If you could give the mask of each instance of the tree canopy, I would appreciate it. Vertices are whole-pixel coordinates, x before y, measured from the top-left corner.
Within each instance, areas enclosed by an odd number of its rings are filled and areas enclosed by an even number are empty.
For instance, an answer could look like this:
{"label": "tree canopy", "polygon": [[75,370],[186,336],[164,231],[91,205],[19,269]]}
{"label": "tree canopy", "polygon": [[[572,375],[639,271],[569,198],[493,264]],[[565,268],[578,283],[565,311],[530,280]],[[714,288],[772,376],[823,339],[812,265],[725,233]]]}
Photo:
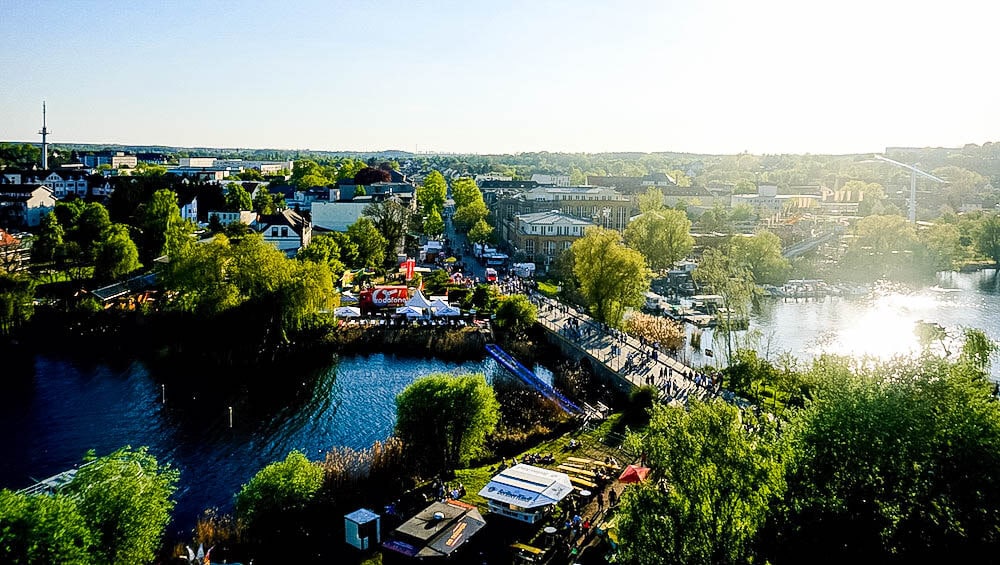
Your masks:
{"label": "tree canopy", "polygon": [[645,258],[649,267],[656,271],[667,269],[690,253],[695,241],[690,234],[691,223],[685,213],[675,210],[661,208],[652,209],[644,213],[627,225],[625,232],[625,242],[632,248],[640,252]]}
{"label": "tree canopy", "polygon": [[443,213],[444,205],[447,195],[447,184],[442,174],[435,170],[430,172],[416,191],[416,196],[420,207],[424,215],[429,215],[435,211],[439,214]]}
{"label": "tree canopy", "polygon": [[594,317],[598,320],[613,325],[619,325],[627,307],[639,307],[644,302],[644,294],[649,288],[650,274],[640,253],[625,246],[617,232],[599,227],[588,228],[585,236],[571,244],[574,261],[573,271],[580,284],[580,288]]}
{"label": "tree canopy", "polygon": [[397,415],[396,433],[404,442],[420,469],[431,472],[438,472],[454,469],[482,453],[487,435],[493,432],[499,419],[499,405],[492,390],[481,373],[455,376],[441,374],[424,377],[413,382],[396,397]]}

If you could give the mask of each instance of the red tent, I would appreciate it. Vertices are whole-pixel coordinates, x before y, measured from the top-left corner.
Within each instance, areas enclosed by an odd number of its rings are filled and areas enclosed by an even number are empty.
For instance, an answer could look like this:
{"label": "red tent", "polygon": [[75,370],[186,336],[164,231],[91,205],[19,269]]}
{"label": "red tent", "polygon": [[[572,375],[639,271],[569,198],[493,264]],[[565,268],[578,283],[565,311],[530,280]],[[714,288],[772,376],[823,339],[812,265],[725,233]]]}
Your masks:
{"label": "red tent", "polygon": [[636,465],[628,465],[619,477],[618,480],[622,483],[635,483],[640,482],[646,479],[650,471],[649,468]]}

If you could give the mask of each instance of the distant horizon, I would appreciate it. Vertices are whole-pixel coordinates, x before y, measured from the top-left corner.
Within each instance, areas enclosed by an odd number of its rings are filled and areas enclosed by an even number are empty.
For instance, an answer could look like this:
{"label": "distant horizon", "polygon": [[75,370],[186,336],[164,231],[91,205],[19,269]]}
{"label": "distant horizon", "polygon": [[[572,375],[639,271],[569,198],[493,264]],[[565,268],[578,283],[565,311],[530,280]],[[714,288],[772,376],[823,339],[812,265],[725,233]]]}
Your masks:
{"label": "distant horizon", "polygon": [[[255,151],[370,154],[399,152],[414,155],[463,155],[496,156],[530,154],[536,153],[597,155],[608,154],[668,154],[710,156],[722,156],[746,154],[753,155],[790,155],[847,156],[873,154],[885,154],[887,149],[938,150],[950,150],[959,151],[968,145],[982,146],[987,143],[1000,143],[1000,141],[971,142],[955,146],[934,145],[930,146],[916,146],[890,145],[875,151],[863,151],[828,153],[819,153],[807,151],[773,153],[769,152],[762,153],[748,152],[722,153],[670,150],[636,151],[632,150],[584,151],[536,150],[528,150],[511,152],[433,151],[422,151],[416,152],[399,148],[355,150],[349,149],[287,148],[268,146],[255,147],[241,146],[175,145],[160,143],[86,142],[76,141],[50,141],[48,146],[73,145],[84,145],[102,147],[158,147],[166,149],[184,150]],[[25,144],[40,146],[42,141],[0,140],[2,144]]]}
{"label": "distant horizon", "polygon": [[954,0],[945,4],[899,0],[757,0],[645,0],[554,2],[547,0],[436,2],[313,0],[204,3],[188,0],[159,4],[87,0],[74,4],[42,0],[5,3],[0,25],[0,138],[36,139],[46,100],[51,142],[156,139],[170,147],[351,147],[346,152],[372,153],[388,146],[415,153],[496,155],[541,152],[576,153],[808,154],[833,155],[876,153],[889,147],[956,147],[997,137],[1000,130],[999,77],[994,71],[994,22],[1000,21],[1000,3]]}

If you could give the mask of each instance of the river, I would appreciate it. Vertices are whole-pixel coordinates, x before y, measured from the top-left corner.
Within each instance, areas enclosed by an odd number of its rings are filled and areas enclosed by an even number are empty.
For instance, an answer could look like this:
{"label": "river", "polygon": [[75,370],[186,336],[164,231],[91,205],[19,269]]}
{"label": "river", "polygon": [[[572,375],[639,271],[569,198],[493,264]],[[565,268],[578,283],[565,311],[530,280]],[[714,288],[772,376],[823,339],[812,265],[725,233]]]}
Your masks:
{"label": "river", "polygon": [[[179,534],[192,527],[200,511],[211,506],[230,510],[235,492],[259,469],[270,462],[284,458],[290,449],[300,449],[312,459],[319,459],[326,450],[338,446],[364,448],[389,436],[395,423],[395,396],[417,377],[437,372],[456,373],[481,372],[492,378],[498,366],[491,360],[457,363],[433,359],[379,355],[344,357],[315,366],[295,367],[284,364],[269,368],[270,383],[229,392],[212,392],[199,386],[175,384],[170,375],[156,374],[141,363],[98,363],[44,356],[5,364],[0,384],[0,398],[4,398],[4,410],[0,411],[0,487],[18,489],[76,465],[90,448],[102,456],[124,445],[148,446],[161,462],[169,462],[182,472],[173,519]],[[233,427],[229,427],[229,406],[233,406]]]}
{"label": "river", "polygon": [[[882,358],[919,352],[920,344],[914,330],[918,321],[941,324],[952,338],[960,336],[963,328],[981,329],[994,340],[1000,340],[1000,277],[994,269],[970,273],[942,272],[937,275],[936,284],[921,288],[909,288],[898,285],[878,285],[869,295],[861,297],[787,298],[765,298],[751,317],[751,328],[758,335],[753,344],[760,353],[772,359],[783,352],[789,352],[805,362],[822,353],[831,353]],[[711,330],[705,330],[701,346],[720,353],[725,349],[724,343],[713,343]],[[693,363],[722,363],[721,356],[708,357],[690,350],[687,354]],[[993,362],[992,378],[1000,381],[1000,362]],[[951,343],[953,353],[958,343]]]}

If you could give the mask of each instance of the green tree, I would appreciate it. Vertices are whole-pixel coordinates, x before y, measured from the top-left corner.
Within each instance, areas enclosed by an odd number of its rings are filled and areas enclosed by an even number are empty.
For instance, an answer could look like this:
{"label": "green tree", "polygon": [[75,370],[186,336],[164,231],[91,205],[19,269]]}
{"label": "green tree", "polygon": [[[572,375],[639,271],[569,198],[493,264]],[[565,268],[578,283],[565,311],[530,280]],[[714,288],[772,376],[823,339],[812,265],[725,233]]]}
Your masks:
{"label": "green tree", "polygon": [[623,562],[639,564],[683,563],[714,565],[753,562],[756,537],[765,524],[771,506],[780,501],[785,487],[781,445],[772,424],[720,401],[703,403],[695,401],[689,408],[654,405],[648,430],[640,443],[657,482],[649,481],[625,490],[618,524]]}
{"label": "green tree", "polygon": [[144,446],[136,450],[124,447],[81,468],[66,488],[67,495],[74,499],[93,536],[95,562],[114,564],[131,564],[151,562],[160,546],[164,529],[169,522],[174,503],[171,497],[175,491],[179,473],[168,465],[160,465]]}
{"label": "green tree", "polygon": [[704,287],[708,287],[714,293],[721,296],[724,315],[718,317],[716,333],[725,337],[726,343],[726,360],[733,360],[734,344],[737,331],[742,328],[744,323],[749,317],[752,301],[757,290],[752,273],[746,265],[738,262],[730,255],[718,249],[706,249],[693,276],[696,282]]}
{"label": "green tree", "polygon": [[663,192],[659,188],[651,187],[645,193],[638,195],[638,206],[641,213],[655,212],[664,209],[664,197]]}
{"label": "green tree", "polygon": [[246,169],[234,176],[237,180],[250,181],[263,181],[263,175],[259,170],[255,169]]}
{"label": "green tree", "polygon": [[435,238],[443,234],[445,229],[445,225],[441,215],[437,210],[432,210],[426,217],[423,222],[423,233],[429,237]]}
{"label": "green tree", "polygon": [[1000,405],[994,400],[986,372],[967,360],[976,355],[953,362],[927,355],[917,360],[898,360],[862,369],[855,374],[825,382],[812,402],[796,417],[786,433],[791,441],[787,500],[773,540],[774,563],[794,563],[820,555],[828,562],[872,561],[887,562],[972,562],[994,553],[1000,540],[1000,479],[995,470],[1000,463]]}
{"label": "green tree", "polygon": [[142,213],[141,227],[143,235],[142,258],[147,262],[163,253],[165,248],[168,228],[183,223],[177,201],[177,194],[169,189],[160,189],[155,192],[149,202],[143,206]]}
{"label": "green tree", "polygon": [[130,237],[128,227],[124,224],[113,224],[106,229],[103,241],[97,244],[95,255],[95,278],[106,281],[116,280],[142,267],[138,259],[138,249]]}
{"label": "green tree", "polygon": [[487,223],[485,219],[481,218],[469,229],[468,236],[469,241],[473,243],[483,244],[489,241],[494,228]]}
{"label": "green tree", "polygon": [[585,236],[572,244],[574,262],[573,272],[580,284],[580,288],[594,317],[599,321],[614,325],[619,325],[627,307],[640,307],[644,300],[644,294],[649,288],[650,274],[640,253],[623,245],[620,234],[612,230],[597,227],[588,229]]}
{"label": "green tree", "polygon": [[525,295],[516,294],[501,298],[495,313],[497,326],[515,336],[522,334],[535,323],[537,316],[537,308]]}
{"label": "green tree", "polygon": [[226,195],[226,206],[229,211],[234,211],[252,210],[253,202],[249,193],[238,183],[229,183]]}
{"label": "green tree", "polygon": [[48,262],[54,259],[59,248],[63,245],[64,241],[65,231],[54,212],[50,212],[41,218],[39,235],[34,241],[32,248],[32,260],[35,262]]}
{"label": "green tree", "polygon": [[456,226],[461,230],[468,231],[480,221],[485,219],[489,214],[489,210],[484,201],[480,200],[475,200],[471,203],[457,208],[453,217]]}
{"label": "green tree", "polygon": [[646,259],[648,266],[655,271],[669,269],[673,264],[687,256],[693,248],[694,240],[690,233],[691,223],[683,212],[661,208],[660,209],[647,211],[628,224],[625,231],[625,241],[628,246],[640,252]]}
{"label": "green tree", "polygon": [[341,260],[341,250],[336,237],[330,234],[315,234],[311,239],[309,245],[300,249],[295,257],[300,260],[327,264],[332,274],[335,278],[339,278],[343,273],[345,269],[345,265]]}
{"label": "green tree", "polygon": [[35,293],[36,283],[33,279],[21,274],[0,273],[0,337],[9,335],[21,326],[29,321],[34,312],[33,304]]}
{"label": "green tree", "polygon": [[247,536],[262,550],[278,555],[304,543],[313,525],[310,519],[316,497],[323,485],[324,471],[320,465],[309,461],[301,451],[291,451],[283,461],[269,464],[255,474],[248,483],[244,484],[236,497],[236,516],[244,526]]}
{"label": "green tree", "polygon": [[447,185],[443,176],[440,172],[434,170],[425,178],[423,184],[417,188],[416,195],[419,205],[424,215],[429,215],[435,211],[440,215],[443,211],[444,205],[447,195]]}
{"label": "green tree", "polygon": [[376,268],[382,266],[386,260],[385,253],[389,242],[379,231],[372,220],[368,216],[363,216],[348,227],[347,234],[357,248],[358,260],[362,266],[369,268]]}
{"label": "green tree", "polygon": [[499,419],[499,405],[492,389],[481,374],[454,376],[442,374],[419,378],[402,391],[396,398],[397,414],[396,433],[404,442],[420,469],[430,472],[439,472],[454,469],[482,453],[487,436],[493,432]]}
{"label": "green tree", "polygon": [[728,252],[736,264],[746,267],[752,274],[757,284],[783,284],[787,279],[790,263],[783,257],[782,252],[781,240],[772,232],[765,230],[760,230],[752,236],[748,237],[737,235],[730,240]]}
{"label": "green tree", "polygon": [[848,247],[845,257],[846,264],[862,275],[874,279],[883,278],[892,280],[909,272],[914,264],[914,252],[919,245],[915,227],[900,216],[891,215],[883,216],[873,215],[861,219],[853,226],[854,237]]}
{"label": "green tree", "polygon": [[456,210],[462,207],[467,206],[483,199],[481,191],[473,179],[466,177],[455,179],[452,183],[452,198],[455,203]]}
{"label": "green tree", "polygon": [[74,240],[78,242],[85,257],[92,257],[102,239],[111,225],[110,219],[107,209],[101,204],[96,202],[86,203],[79,216],[72,234]]}
{"label": "green tree", "polygon": [[927,229],[918,233],[918,237],[924,249],[929,267],[936,271],[949,270],[954,270],[965,257],[965,249],[961,243],[961,234],[957,225],[939,222]]}
{"label": "green tree", "polygon": [[983,255],[993,260],[995,263],[1000,264],[1000,216],[996,215],[988,215],[981,222],[977,231],[975,243],[977,251]]}
{"label": "green tree", "polygon": [[63,495],[31,495],[17,494],[8,490],[0,490],[0,562],[13,564],[36,565],[64,564],[69,565],[87,565],[93,562],[90,552],[92,542],[91,533],[73,500]]}
{"label": "green tree", "polygon": [[256,195],[253,199],[253,210],[258,213],[264,215],[269,215],[274,213],[276,208],[274,199],[269,191],[264,187],[258,187]]}
{"label": "green tree", "polygon": [[378,203],[370,204],[364,208],[363,215],[370,218],[386,241],[386,246],[383,255],[386,261],[395,261],[397,251],[403,244],[412,215],[412,211],[397,198],[390,198]]}

